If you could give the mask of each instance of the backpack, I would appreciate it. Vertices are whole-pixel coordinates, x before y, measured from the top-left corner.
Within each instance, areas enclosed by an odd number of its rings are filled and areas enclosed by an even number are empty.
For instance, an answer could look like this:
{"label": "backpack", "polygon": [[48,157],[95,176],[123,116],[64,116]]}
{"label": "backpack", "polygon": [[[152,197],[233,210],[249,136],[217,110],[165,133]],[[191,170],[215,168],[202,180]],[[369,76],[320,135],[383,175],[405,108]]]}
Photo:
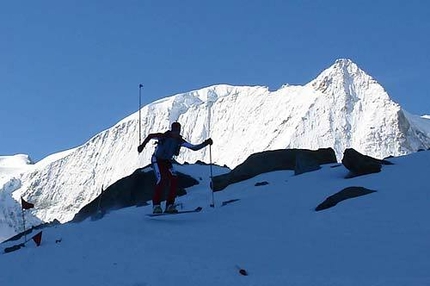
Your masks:
{"label": "backpack", "polygon": [[182,144],[185,140],[179,134],[179,137],[172,137],[171,132],[170,130],[164,133],[162,137],[158,140],[155,155],[158,159],[168,160],[172,159],[173,156],[175,156],[179,155],[179,152]]}

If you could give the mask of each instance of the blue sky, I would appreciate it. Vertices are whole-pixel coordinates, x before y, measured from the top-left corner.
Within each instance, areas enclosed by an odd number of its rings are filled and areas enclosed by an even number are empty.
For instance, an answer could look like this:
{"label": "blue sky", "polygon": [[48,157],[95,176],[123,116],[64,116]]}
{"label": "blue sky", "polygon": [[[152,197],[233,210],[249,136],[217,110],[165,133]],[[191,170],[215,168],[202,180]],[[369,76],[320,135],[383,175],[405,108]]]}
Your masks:
{"label": "blue sky", "polygon": [[2,1],[0,10],[0,155],[27,154],[36,161],[50,154],[81,145],[96,134],[109,127],[138,109],[138,84],[144,84],[142,102],[146,104],[163,97],[219,83],[238,85],[263,85],[275,90],[285,83],[304,85],[339,58],[350,58],[384,87],[392,99],[413,114],[430,114],[430,91],[427,83],[430,72],[429,1],[412,1],[371,1],[320,0],[284,1],[221,0],[213,1],[184,0],[156,1],[133,0],[117,1],[57,1],[53,0],[29,1]]}

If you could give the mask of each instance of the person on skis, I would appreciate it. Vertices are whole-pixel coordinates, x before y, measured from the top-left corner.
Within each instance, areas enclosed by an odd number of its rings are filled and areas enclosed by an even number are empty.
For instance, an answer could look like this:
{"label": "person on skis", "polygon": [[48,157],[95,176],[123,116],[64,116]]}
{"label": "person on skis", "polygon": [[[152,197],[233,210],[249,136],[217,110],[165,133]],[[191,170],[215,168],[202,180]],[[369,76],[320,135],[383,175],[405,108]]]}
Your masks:
{"label": "person on skis", "polygon": [[170,189],[166,201],[165,213],[174,213],[178,212],[175,205],[175,200],[177,189],[178,178],[172,164],[173,157],[178,155],[181,147],[183,147],[196,151],[214,143],[210,137],[200,144],[195,145],[184,140],[180,134],[181,130],[181,126],[179,122],[173,122],[171,125],[171,129],[163,133],[153,133],[148,135],[138,147],[138,152],[141,153],[148,142],[152,139],[158,140],[156,148],[152,156],[151,161],[156,178],[156,183],[152,201],[153,201],[153,213],[162,213],[161,203],[162,191],[166,183],[170,182]]}

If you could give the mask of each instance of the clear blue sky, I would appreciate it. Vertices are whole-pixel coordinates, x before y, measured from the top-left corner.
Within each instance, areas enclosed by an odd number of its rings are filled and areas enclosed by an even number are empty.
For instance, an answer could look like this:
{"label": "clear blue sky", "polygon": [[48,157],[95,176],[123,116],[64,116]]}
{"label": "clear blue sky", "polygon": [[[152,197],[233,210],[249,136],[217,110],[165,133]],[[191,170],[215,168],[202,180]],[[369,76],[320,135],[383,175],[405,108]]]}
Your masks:
{"label": "clear blue sky", "polygon": [[61,1],[56,0],[26,1],[1,1],[0,13],[0,155],[27,154],[37,161],[48,155],[80,145],[138,109],[138,84],[143,83],[143,104],[171,95],[219,83],[238,85],[263,85],[275,90],[285,83],[304,85],[339,58],[350,58],[382,84],[394,101],[413,114],[430,114],[430,93],[428,81],[430,73],[430,32],[429,1],[371,0],[356,1],[340,0],[259,0],[221,0],[213,1],[191,0],[151,0],[93,1],[89,0]]}

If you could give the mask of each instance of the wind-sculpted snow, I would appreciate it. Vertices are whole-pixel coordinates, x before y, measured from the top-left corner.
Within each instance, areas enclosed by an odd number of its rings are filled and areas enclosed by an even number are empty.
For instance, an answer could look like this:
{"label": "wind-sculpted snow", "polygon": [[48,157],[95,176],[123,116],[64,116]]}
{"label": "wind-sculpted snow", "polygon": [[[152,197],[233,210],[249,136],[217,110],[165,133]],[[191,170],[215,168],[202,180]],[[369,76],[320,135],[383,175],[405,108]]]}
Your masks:
{"label": "wind-sculpted snow", "polygon": [[[63,222],[69,221],[81,208],[98,196],[101,189],[130,174],[139,167],[149,164],[155,142],[150,142],[141,154],[137,154],[137,146],[149,133],[166,131],[174,120],[182,124],[182,136],[191,143],[199,143],[209,137],[215,142],[211,148],[213,162],[233,168],[244,161],[251,154],[262,151],[288,148],[315,149],[333,147],[339,162],[345,148],[353,148],[363,154],[380,159],[389,156],[397,156],[428,148],[430,144],[430,120],[425,117],[415,117],[406,113],[397,103],[393,102],[380,84],[349,60],[341,59],[305,86],[285,85],[275,92],[261,86],[241,86],[217,85],[164,98],[142,107],[140,120],[137,111],[110,128],[100,133],[81,146],[64,152],[59,156],[52,155],[52,160],[43,160],[19,178],[22,185],[11,194],[18,201],[20,196],[26,197],[38,206],[31,213],[38,218],[47,222],[57,219]],[[196,152],[184,149],[176,159],[180,162],[209,161],[209,147]],[[139,139],[139,122],[141,122],[141,135]]]}

